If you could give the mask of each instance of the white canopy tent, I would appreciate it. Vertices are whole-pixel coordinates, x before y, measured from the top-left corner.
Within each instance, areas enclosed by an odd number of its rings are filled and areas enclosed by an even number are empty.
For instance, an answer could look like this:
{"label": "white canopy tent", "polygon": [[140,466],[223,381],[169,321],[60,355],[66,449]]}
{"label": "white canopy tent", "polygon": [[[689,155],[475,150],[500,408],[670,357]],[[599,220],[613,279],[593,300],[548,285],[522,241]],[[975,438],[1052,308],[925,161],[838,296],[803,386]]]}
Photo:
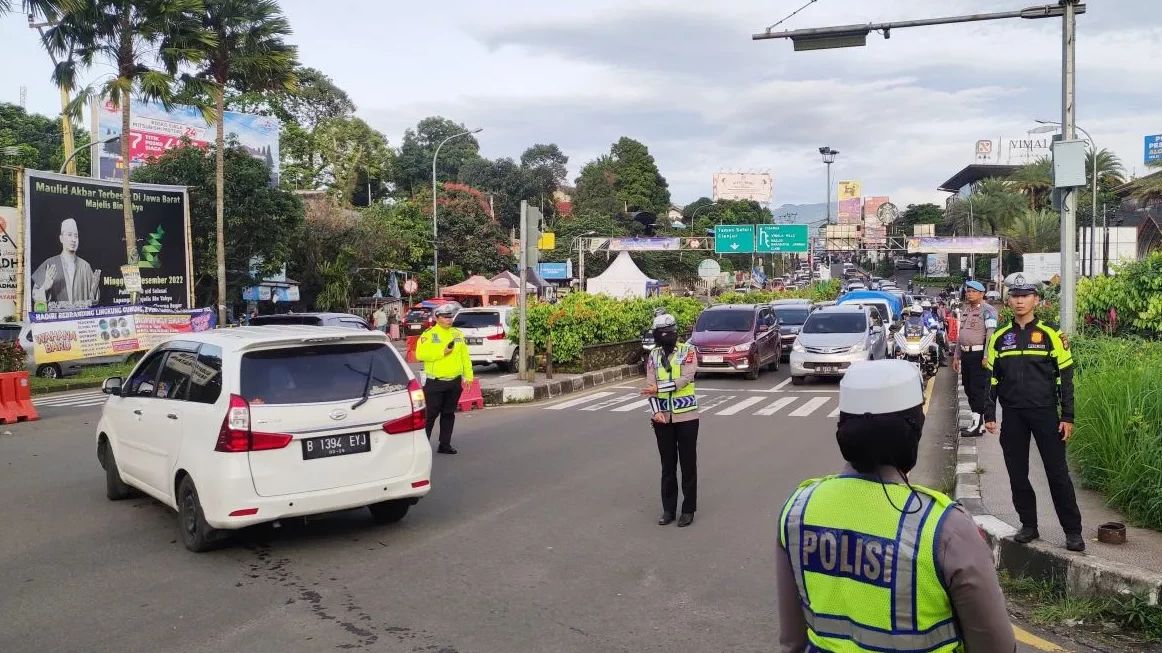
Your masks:
{"label": "white canopy tent", "polygon": [[637,298],[646,297],[658,286],[658,282],[644,274],[633,261],[628,252],[623,251],[617,257],[601,275],[591,278],[587,282],[587,293],[592,294],[604,294],[617,298]]}

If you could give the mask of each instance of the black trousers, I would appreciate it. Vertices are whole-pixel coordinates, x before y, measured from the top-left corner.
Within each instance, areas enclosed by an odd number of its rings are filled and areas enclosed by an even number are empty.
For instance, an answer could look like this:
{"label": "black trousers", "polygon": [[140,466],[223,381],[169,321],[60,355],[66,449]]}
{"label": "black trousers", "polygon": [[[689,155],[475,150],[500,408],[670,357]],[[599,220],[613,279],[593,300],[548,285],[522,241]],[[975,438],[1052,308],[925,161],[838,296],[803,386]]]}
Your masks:
{"label": "black trousers", "polygon": [[450,445],[455,421],[455,415],[462,390],[462,383],[460,378],[450,381],[443,381],[436,379],[429,379],[425,382],[424,389],[426,404],[426,434],[430,441],[437,419],[440,423],[439,445],[444,446]]}
{"label": "black trousers", "polygon": [[1028,480],[1030,436],[1035,440],[1044,465],[1052,499],[1059,521],[1065,534],[1080,534],[1082,530],[1081,517],[1066,460],[1066,448],[1058,431],[1059,417],[1056,407],[1030,409],[1005,409],[1002,416],[1000,440],[1009,477],[1014,506],[1024,527],[1038,527],[1035,491]]}
{"label": "black trousers", "polygon": [[681,481],[683,500],[681,513],[692,513],[696,512],[697,496],[697,439],[700,420],[667,424],[652,423],[656,436],[662,469],[661,484],[663,512],[675,513],[677,508],[678,488],[677,467],[681,466]]}
{"label": "black trousers", "polygon": [[985,413],[989,397],[990,372],[982,366],[984,351],[961,351],[960,354],[962,383],[972,412],[981,414]]}

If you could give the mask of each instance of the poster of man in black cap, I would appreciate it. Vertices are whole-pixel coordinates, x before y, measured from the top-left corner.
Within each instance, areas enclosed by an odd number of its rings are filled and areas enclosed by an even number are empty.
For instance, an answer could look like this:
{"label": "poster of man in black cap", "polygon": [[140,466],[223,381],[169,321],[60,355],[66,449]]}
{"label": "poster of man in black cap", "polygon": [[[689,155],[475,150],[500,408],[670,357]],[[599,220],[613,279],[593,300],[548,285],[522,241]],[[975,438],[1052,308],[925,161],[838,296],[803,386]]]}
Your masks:
{"label": "poster of man in black cap", "polygon": [[[125,286],[121,269],[127,262],[121,188],[119,184],[38,171],[26,172],[26,206],[25,309],[37,313],[61,313],[103,306],[129,305],[132,299]],[[131,187],[136,241],[143,290],[136,299],[138,305],[167,309],[188,309],[190,300],[188,226],[186,190],[182,187],[135,184]]]}

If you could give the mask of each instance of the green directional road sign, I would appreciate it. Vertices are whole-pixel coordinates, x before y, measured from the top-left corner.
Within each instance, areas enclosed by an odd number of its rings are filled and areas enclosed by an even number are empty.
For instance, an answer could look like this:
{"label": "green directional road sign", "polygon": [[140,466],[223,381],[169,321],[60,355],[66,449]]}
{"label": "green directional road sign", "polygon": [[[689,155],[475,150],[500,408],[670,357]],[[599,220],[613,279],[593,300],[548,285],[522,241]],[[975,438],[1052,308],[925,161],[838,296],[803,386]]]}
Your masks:
{"label": "green directional road sign", "polygon": [[786,225],[757,225],[757,246],[755,251],[759,253],[807,253],[809,249],[809,230],[808,225],[794,224]]}
{"label": "green directional road sign", "polygon": [[755,251],[754,225],[715,225],[715,252],[719,254],[749,254]]}

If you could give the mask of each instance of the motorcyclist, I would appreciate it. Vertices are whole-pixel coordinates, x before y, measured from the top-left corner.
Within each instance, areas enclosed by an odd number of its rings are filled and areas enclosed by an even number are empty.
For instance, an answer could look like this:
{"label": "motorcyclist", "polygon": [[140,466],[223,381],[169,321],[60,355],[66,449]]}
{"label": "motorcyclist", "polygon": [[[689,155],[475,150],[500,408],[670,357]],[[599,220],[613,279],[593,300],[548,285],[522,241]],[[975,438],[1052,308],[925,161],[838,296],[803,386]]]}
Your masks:
{"label": "motorcyclist", "polygon": [[940,366],[947,366],[944,354],[946,347],[945,336],[944,332],[945,326],[944,322],[939,318],[931,301],[926,299],[921,302],[921,307],[923,314],[923,321],[926,328],[936,333],[936,338],[938,345],[936,352],[937,359]]}
{"label": "motorcyclist", "polygon": [[[938,329],[930,324],[922,303],[916,302],[906,309],[903,329],[905,338],[918,338],[933,332],[937,332],[937,339],[941,337]],[[939,364],[942,358],[939,345],[933,345],[930,349],[931,355]]]}

